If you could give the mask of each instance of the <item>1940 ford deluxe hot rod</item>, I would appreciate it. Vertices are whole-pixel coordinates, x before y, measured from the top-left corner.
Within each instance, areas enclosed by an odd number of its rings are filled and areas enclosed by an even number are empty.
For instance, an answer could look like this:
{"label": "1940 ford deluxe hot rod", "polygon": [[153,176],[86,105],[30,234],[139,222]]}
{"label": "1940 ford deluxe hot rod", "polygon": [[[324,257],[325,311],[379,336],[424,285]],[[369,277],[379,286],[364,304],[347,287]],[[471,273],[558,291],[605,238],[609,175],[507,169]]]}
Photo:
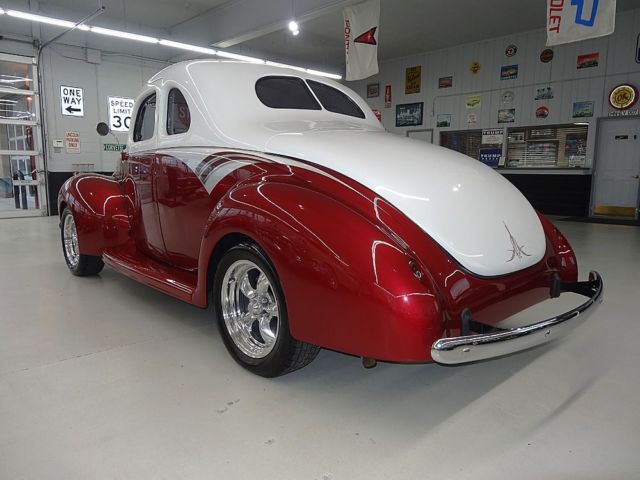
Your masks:
{"label": "1940 ford deluxe hot rod", "polygon": [[[82,173],[66,181],[59,195],[63,252],[70,271],[77,275],[97,274],[105,264],[129,277],[199,307],[213,306],[227,349],[238,363],[261,376],[276,376],[307,365],[322,347],[361,356],[366,361],[465,363],[509,354],[549,341],[587,316],[601,301],[603,288],[600,276],[591,271],[588,281],[578,282],[577,261],[567,239],[502,176],[480,162],[444,148],[387,133],[365,102],[344,85],[299,71],[254,64],[205,60],[178,63],[156,74],[136,100],[127,151],[113,177]],[[569,312],[521,328],[501,329],[495,324],[526,308],[567,291],[587,296],[586,302]]]}

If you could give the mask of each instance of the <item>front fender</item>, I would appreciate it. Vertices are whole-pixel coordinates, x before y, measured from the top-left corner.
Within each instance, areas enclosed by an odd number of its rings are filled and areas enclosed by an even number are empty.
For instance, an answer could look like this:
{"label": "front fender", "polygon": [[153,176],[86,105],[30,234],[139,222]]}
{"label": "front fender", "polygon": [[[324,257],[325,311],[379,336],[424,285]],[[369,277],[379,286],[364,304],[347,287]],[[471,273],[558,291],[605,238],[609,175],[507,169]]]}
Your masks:
{"label": "front fender", "polygon": [[129,219],[125,197],[122,194],[119,183],[113,178],[104,175],[90,174],[81,174],[68,179],[59,191],[58,201],[59,210],[60,214],[65,206],[70,209],[74,217],[78,234],[79,249],[82,254],[100,256],[105,248],[121,245],[127,241],[129,229]]}
{"label": "front fender", "polygon": [[[255,240],[273,262],[286,297],[291,333],[297,339],[327,348],[383,360],[414,362],[430,360],[427,346],[443,334],[442,311],[429,275],[415,275],[409,253],[373,222],[336,199],[301,185],[272,182],[263,182],[239,187],[230,191],[217,204],[209,220],[201,250],[200,269],[201,277],[206,272],[210,256],[218,242],[228,234],[243,234]],[[201,278],[200,285],[207,283]]]}

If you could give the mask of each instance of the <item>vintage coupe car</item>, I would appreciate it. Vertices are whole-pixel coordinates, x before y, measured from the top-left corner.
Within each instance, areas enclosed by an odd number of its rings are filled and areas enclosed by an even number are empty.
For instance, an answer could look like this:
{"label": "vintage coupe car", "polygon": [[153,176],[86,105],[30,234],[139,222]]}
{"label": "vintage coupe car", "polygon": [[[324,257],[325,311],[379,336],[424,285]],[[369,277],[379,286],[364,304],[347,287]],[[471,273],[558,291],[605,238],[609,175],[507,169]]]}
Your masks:
{"label": "vintage coupe car", "polygon": [[[437,146],[387,133],[363,99],[341,84],[292,69],[246,63],[199,60],[175,64],[153,76],[136,100],[127,151],[113,177],[84,173],[67,180],[59,194],[62,245],[67,265],[74,275],[93,275],[107,265],[127,276],[198,307],[213,306],[227,348],[237,362],[257,375],[274,376],[292,371],[311,362],[321,347],[360,356],[368,367],[378,361],[460,364],[505,355],[547,342],[585,318],[601,301],[603,288],[600,276],[592,271],[588,281],[578,282],[577,262],[571,247],[557,228],[533,209],[521,193],[499,174],[476,160]],[[565,292],[574,292],[588,297],[585,303],[570,311],[531,325],[503,330],[496,324],[524,309]]]}

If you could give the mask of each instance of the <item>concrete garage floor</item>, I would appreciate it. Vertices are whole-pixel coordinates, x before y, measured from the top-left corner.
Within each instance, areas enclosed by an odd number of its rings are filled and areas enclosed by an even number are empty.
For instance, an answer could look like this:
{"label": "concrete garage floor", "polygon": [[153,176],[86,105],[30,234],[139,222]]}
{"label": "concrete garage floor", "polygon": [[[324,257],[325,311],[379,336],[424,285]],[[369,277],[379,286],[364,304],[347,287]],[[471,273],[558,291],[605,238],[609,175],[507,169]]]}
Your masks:
{"label": "concrete garage floor", "polygon": [[[449,478],[464,479],[640,479],[640,313],[640,228],[558,222],[577,250],[583,277],[590,268],[597,268],[605,278],[606,298],[598,313],[570,337],[543,348],[495,361],[454,368],[381,364],[375,370],[362,370],[359,359],[324,350],[308,368],[272,381],[247,374],[228,357],[210,313],[172,299],[106,269],[98,278],[75,278],[67,272],[61,253],[57,218],[0,220],[0,479],[149,479],[153,478],[361,479]],[[577,300],[560,299],[522,315],[527,321],[571,307]]]}

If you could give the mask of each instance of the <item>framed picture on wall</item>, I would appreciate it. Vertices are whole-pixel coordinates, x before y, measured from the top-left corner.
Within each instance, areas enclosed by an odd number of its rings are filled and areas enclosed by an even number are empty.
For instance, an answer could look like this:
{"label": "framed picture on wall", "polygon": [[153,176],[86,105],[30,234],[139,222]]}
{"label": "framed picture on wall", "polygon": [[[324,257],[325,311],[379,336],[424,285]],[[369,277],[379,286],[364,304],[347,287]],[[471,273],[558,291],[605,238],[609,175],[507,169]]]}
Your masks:
{"label": "framed picture on wall", "polygon": [[395,125],[396,127],[415,126],[422,125],[423,121],[423,112],[424,102],[415,102],[417,103],[401,104],[396,105],[396,118]]}
{"label": "framed picture on wall", "polygon": [[374,83],[370,84],[367,84],[367,98],[372,98],[379,97],[380,93],[380,84],[378,83]]}

